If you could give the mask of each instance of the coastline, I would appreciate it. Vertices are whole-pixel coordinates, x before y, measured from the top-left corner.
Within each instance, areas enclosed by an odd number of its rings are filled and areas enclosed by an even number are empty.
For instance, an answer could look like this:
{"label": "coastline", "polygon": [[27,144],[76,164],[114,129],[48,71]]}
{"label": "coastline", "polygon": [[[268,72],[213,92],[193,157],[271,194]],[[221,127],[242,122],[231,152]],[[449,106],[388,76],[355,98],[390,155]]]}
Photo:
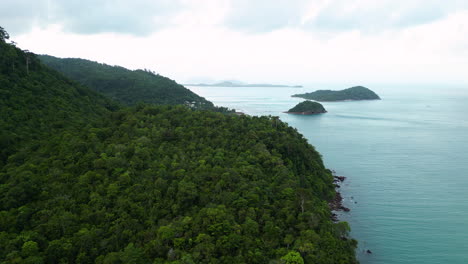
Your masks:
{"label": "coastline", "polygon": [[343,198],[340,193],[337,189],[341,187],[340,183],[343,183],[346,179],[346,177],[342,176],[337,176],[334,171],[332,171],[333,179],[334,177],[333,183],[335,186],[335,196],[328,204],[332,213],[332,221],[336,222],[340,222],[339,221],[337,214],[332,211],[340,211],[348,212],[351,210],[343,205]]}

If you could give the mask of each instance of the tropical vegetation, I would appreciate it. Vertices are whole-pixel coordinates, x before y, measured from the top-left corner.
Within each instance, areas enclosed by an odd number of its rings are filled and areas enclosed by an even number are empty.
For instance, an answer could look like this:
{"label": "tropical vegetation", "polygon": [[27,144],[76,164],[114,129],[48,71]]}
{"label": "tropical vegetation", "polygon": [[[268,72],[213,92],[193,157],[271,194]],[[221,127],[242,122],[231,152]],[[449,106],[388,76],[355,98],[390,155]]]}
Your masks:
{"label": "tropical vegetation", "polygon": [[0,88],[2,161],[0,168],[0,263],[331,263],[356,263],[355,254],[356,241],[348,237],[349,227],[345,222],[333,222],[328,202],[335,196],[332,173],[324,167],[319,153],[294,129],[276,117],[266,116],[259,117],[241,116],[194,108],[186,105],[157,105],[141,104],[131,107],[124,107],[43,65],[34,54],[21,50],[9,43],[6,32],[0,27]]}
{"label": "tropical vegetation", "polygon": [[123,67],[117,66],[112,66],[88,60],[76,58],[69,58],[63,59],[45,55],[38,56],[42,62],[48,66],[60,72],[69,78],[76,81],[85,86],[125,105],[133,106],[139,103],[158,104],[167,104],[174,105],[181,104],[200,109],[214,109],[213,104],[204,98],[199,96],[183,86],[168,78],[149,70],[129,70]]}

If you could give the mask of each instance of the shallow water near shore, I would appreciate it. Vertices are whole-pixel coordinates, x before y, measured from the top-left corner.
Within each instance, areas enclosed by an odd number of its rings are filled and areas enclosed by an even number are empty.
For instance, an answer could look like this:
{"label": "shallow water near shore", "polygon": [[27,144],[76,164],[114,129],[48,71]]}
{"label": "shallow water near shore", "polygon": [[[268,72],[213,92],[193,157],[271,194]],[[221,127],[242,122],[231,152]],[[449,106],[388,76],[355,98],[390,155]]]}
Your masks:
{"label": "shallow water near shore", "polygon": [[[322,103],[329,113],[307,116],[282,113],[303,100],[299,98],[290,98],[291,94],[314,91],[317,87],[289,88],[187,87],[193,91],[218,105],[233,108],[250,115],[269,115],[280,116],[281,120],[298,129],[322,155],[326,166],[347,178],[340,189],[346,206],[352,210],[348,213],[339,213],[340,219],[350,223],[352,229],[351,236],[359,241],[357,252],[360,263],[450,263],[455,264],[468,262],[468,87],[454,88],[442,87],[430,88],[396,87],[382,85],[377,87],[369,87],[381,96],[383,100],[369,101],[331,102]],[[363,253],[369,248],[373,254]],[[323,90],[331,87],[318,87]]]}

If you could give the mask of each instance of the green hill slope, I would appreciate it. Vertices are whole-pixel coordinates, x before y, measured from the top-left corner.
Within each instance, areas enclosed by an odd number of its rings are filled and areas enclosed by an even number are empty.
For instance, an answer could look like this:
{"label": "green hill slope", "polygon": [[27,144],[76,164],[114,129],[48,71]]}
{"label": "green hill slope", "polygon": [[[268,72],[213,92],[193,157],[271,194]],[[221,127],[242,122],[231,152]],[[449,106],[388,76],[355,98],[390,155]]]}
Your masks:
{"label": "green hill slope", "polygon": [[298,97],[311,100],[322,101],[335,101],[358,100],[379,100],[380,98],[376,93],[365,87],[361,86],[357,86],[338,91],[326,90],[318,90],[310,93],[298,94],[292,95],[292,97]]}
{"label": "green hill slope", "polygon": [[191,106],[200,109],[208,109],[213,107],[212,103],[192,92],[183,86],[170,79],[148,71],[140,70],[136,70],[132,71],[118,66],[112,66],[82,59],[71,58],[63,59],[45,55],[41,55],[40,59],[47,65],[62,73],[66,76],[78,82],[115,100],[127,105],[135,105],[141,102],[151,104],[168,104],[173,105],[178,104]]}
{"label": "green hill slope", "polygon": [[117,105],[110,100],[66,78],[57,72],[42,65],[34,54],[20,50],[13,45],[7,43],[3,38],[0,42],[0,166],[6,161],[7,157],[23,144],[49,136],[64,128],[78,128],[86,124],[112,109],[116,109]]}
{"label": "green hill slope", "polygon": [[[319,153],[294,129],[274,117],[256,117],[227,115],[211,111],[195,110],[185,106],[140,106],[114,110],[110,101],[72,82],[44,66],[35,58],[1,41],[2,56],[0,61],[2,98],[2,133],[21,135],[27,143],[16,145],[6,141],[6,146],[19,146],[8,157],[0,170],[0,263],[302,263],[356,263],[354,252],[357,242],[348,237],[348,223],[333,223],[328,203],[335,195],[332,175],[324,166]],[[24,66],[25,56],[30,56],[29,70]],[[36,131],[29,126],[39,126]]]}
{"label": "green hill slope", "polygon": [[[141,263],[267,263],[278,260],[292,250],[300,253],[306,263],[355,263],[354,254],[355,241],[347,238],[348,226],[344,223],[333,224],[327,203],[334,195],[332,176],[324,167],[319,155],[296,130],[272,117],[240,117],[212,112],[193,111],[182,106],[148,107],[113,113],[110,119],[100,125],[74,133],[63,133],[35,151],[25,150],[12,157],[1,175],[0,210],[1,217],[0,258],[6,260],[14,256],[26,258],[32,255],[49,263],[69,262],[92,263],[128,263],[133,257]],[[34,253],[24,250],[26,246],[34,246]],[[22,157],[23,161],[18,165],[16,156]]]}

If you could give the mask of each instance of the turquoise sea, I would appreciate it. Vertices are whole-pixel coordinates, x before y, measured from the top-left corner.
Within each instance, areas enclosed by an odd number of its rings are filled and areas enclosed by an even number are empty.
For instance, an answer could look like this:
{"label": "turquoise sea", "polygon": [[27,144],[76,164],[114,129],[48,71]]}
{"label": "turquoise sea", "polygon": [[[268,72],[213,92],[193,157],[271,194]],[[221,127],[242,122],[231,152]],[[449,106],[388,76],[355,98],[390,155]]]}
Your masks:
{"label": "turquoise sea", "polygon": [[[379,94],[383,100],[322,103],[329,113],[319,115],[307,116],[290,115],[282,113],[302,100],[298,98],[290,98],[292,94],[339,87],[309,86],[302,88],[237,88],[215,87],[187,87],[218,105],[237,109],[250,115],[275,115],[299,130],[322,155],[327,167],[348,178],[341,189],[345,205],[352,210],[348,213],[340,213],[340,219],[350,222],[353,237],[359,241],[358,256],[361,263],[383,263],[387,264],[418,263],[437,263],[468,264],[468,87],[396,87],[380,85],[370,88]],[[368,248],[373,254],[364,254]]]}

